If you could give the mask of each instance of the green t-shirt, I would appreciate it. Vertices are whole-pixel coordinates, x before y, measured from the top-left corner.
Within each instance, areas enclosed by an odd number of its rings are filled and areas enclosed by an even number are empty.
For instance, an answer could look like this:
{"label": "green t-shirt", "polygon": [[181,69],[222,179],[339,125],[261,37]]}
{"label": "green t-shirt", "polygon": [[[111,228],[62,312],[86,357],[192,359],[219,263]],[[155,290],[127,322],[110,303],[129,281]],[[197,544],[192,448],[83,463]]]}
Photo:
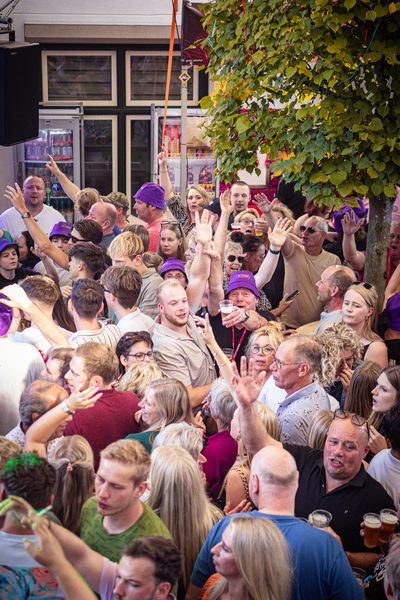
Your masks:
{"label": "green t-shirt", "polygon": [[141,432],[134,434],[130,434],[124,439],[134,439],[140,442],[147,451],[151,454],[152,450],[153,443],[155,438],[159,432],[152,430],[146,430],[148,431]]}
{"label": "green t-shirt", "polygon": [[97,508],[97,502],[95,497],[88,500],[82,508],[80,522],[81,532],[80,537],[89,547],[114,562],[119,562],[123,548],[133,539],[139,538],[149,535],[159,535],[167,538],[172,539],[170,532],[161,520],[146,504],[142,503],[144,509],[142,514],[136,522],[129,528],[125,531],[119,534],[110,534],[103,528],[103,516],[98,513]]}

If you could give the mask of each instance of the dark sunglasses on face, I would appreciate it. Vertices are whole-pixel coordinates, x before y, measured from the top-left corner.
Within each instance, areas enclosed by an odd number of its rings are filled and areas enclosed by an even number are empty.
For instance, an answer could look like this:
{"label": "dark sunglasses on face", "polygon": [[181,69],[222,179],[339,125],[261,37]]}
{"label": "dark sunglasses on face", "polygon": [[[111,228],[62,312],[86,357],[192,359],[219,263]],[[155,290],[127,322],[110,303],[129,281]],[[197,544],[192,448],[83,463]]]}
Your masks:
{"label": "dark sunglasses on face", "polygon": [[72,235],[70,235],[70,238],[73,244],[77,244],[76,243],[87,241],[85,240],[79,239]]}
{"label": "dark sunglasses on face", "polygon": [[316,228],[312,227],[305,227],[304,225],[300,227],[301,234],[302,233],[306,231],[311,234],[312,234],[318,231]]}
{"label": "dark sunglasses on face", "polygon": [[233,255],[230,255],[226,257],[226,261],[227,260],[230,262],[235,262],[236,259],[240,264],[243,264],[245,259],[245,257],[237,257]]}

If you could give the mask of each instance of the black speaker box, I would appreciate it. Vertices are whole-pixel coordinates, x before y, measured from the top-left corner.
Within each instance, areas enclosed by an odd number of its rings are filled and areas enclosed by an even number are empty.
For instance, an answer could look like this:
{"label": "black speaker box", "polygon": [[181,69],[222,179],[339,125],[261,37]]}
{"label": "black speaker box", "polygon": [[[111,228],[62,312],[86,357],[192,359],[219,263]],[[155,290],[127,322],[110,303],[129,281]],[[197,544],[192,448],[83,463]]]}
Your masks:
{"label": "black speaker box", "polygon": [[39,134],[39,100],[40,66],[40,48],[38,43],[9,42],[0,45],[0,145],[8,146],[28,140],[37,138]]}

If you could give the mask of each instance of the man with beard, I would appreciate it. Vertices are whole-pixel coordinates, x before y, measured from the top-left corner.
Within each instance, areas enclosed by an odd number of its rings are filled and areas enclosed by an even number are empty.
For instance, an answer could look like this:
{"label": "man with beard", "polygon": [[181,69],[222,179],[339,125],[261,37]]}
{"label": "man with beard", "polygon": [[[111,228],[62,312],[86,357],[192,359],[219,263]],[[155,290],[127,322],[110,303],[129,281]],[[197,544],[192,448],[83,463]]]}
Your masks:
{"label": "man with beard", "polygon": [[324,310],[321,314],[320,319],[314,333],[319,334],[323,332],[327,325],[334,323],[338,323],[342,322],[342,314],[341,312],[345,293],[352,283],[356,281],[356,277],[354,271],[348,267],[335,265],[329,267],[321,274],[321,278],[316,284],[318,291],[317,299],[324,304]]}
{"label": "man with beard", "polygon": [[70,369],[65,375],[65,379],[71,392],[86,381],[86,386],[80,390],[90,387],[96,388],[103,394],[93,407],[87,410],[76,412],[66,427],[65,435],[72,435],[79,434],[86,438],[91,446],[94,456],[94,467],[96,471],[99,464],[100,452],[108,445],[132,433],[137,433],[139,429],[134,417],[135,413],[139,410],[139,398],[131,391],[116,391],[112,385],[117,375],[119,362],[116,354],[109,346],[95,342],[90,342],[77,347],[71,360]]}
{"label": "man with beard", "polygon": [[160,314],[156,319],[153,339],[154,349],[159,355],[157,362],[162,371],[169,377],[173,377],[179,380],[187,387],[192,407],[196,407],[200,405],[210,389],[212,384],[216,377],[212,359],[203,340],[199,334],[195,323],[190,313],[190,309],[186,291],[176,279],[166,279],[159,287],[157,292],[158,306]]}

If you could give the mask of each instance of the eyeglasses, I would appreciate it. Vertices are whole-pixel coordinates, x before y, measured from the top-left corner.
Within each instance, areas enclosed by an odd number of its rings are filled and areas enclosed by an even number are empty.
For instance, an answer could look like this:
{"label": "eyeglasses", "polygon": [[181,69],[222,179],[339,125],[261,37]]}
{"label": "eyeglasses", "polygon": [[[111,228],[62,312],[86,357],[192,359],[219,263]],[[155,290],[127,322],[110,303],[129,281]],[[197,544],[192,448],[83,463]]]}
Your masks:
{"label": "eyeglasses", "polygon": [[153,358],[154,360],[154,353],[152,351],[145,353],[141,352],[134,354],[128,354],[127,356],[133,357],[138,361],[136,362],[140,362],[144,361],[145,356],[146,357],[150,359]]}
{"label": "eyeglasses", "polygon": [[361,427],[364,425],[366,425],[368,436],[370,432],[368,421],[365,418],[359,415],[342,409],[339,409],[334,412],[334,418],[346,419],[350,417],[351,415],[351,420],[354,425]]}
{"label": "eyeglasses", "polygon": [[311,234],[315,233],[320,231],[313,227],[310,227],[300,226],[300,230],[302,233],[306,231]]}
{"label": "eyeglasses", "polygon": [[268,356],[275,350],[270,346],[266,346],[262,347],[255,345],[251,345],[253,346],[250,346],[251,353],[256,354],[258,354],[260,351],[263,356]]}
{"label": "eyeglasses", "polygon": [[254,225],[254,220],[247,219],[243,219],[239,222],[242,223],[243,223],[247,225],[251,224]]}
{"label": "eyeglasses", "polygon": [[236,260],[241,264],[243,264],[245,259],[245,257],[243,256],[237,257],[233,255],[230,255],[226,257],[226,260],[230,262],[235,262]]}
{"label": "eyeglasses", "polygon": [[360,286],[360,285],[364,287],[364,288],[368,290],[372,289],[373,285],[368,283],[362,282],[355,282],[351,283],[351,286]]}
{"label": "eyeglasses", "polygon": [[273,357],[273,361],[276,366],[277,370],[281,370],[284,366],[288,366],[295,365],[303,364],[304,360],[303,362],[285,363],[284,363],[278,359],[274,356]]}
{"label": "eyeglasses", "polygon": [[354,356],[352,356],[346,359],[341,359],[338,366],[340,368],[346,364],[347,366],[352,367],[354,364]]}

